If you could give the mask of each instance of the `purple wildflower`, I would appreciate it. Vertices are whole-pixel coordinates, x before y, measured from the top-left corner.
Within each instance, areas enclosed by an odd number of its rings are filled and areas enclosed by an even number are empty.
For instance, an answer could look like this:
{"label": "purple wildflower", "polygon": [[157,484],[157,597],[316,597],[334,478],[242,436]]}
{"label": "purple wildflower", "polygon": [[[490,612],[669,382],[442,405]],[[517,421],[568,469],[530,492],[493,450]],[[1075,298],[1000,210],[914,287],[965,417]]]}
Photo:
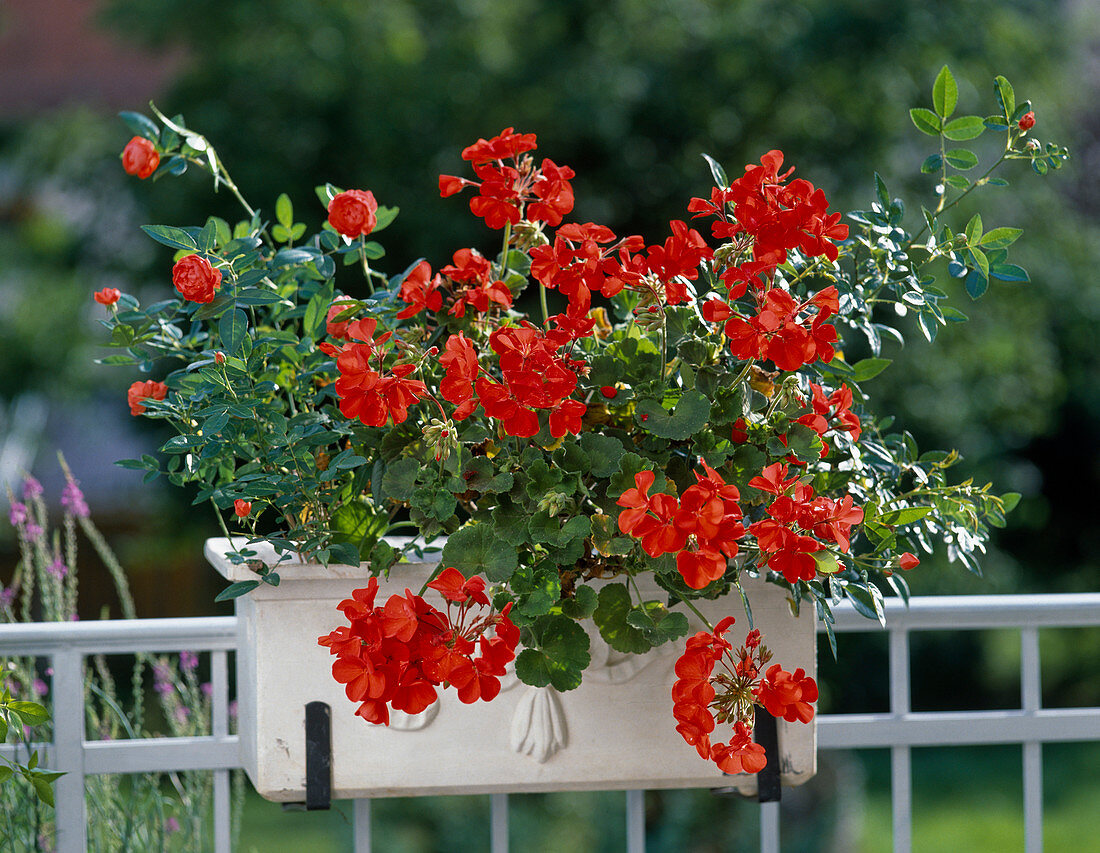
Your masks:
{"label": "purple wildflower", "polygon": [[10,587],[0,589],[0,607],[9,608],[13,605],[16,593],[14,587]]}
{"label": "purple wildflower", "polygon": [[170,668],[164,663],[158,663],[153,666],[154,678],[154,688],[160,695],[168,695],[172,693],[174,689],[172,682],[172,674]]}
{"label": "purple wildflower", "polygon": [[190,709],[185,706],[181,705],[174,710],[174,715],[178,723],[185,724],[188,720],[190,716]]}
{"label": "purple wildflower", "polygon": [[33,522],[28,522],[24,529],[24,533],[29,542],[37,542],[43,533],[43,528],[39,525]]}
{"label": "purple wildflower", "polygon": [[23,498],[27,501],[40,497],[43,493],[43,489],[39,481],[31,475],[26,475],[24,479],[23,490]]}
{"label": "purple wildflower", "polygon": [[53,577],[59,581],[65,578],[68,572],[68,566],[62,561],[60,557],[56,557],[47,568],[47,572]]}
{"label": "purple wildflower", "polygon": [[200,685],[201,691],[204,697],[208,698],[212,697],[213,691],[213,687],[211,682],[205,682]]}
{"label": "purple wildflower", "polygon": [[165,821],[164,827],[166,832],[170,834],[180,831],[180,825],[177,819],[174,817],[168,817]]}
{"label": "purple wildflower", "polygon": [[235,698],[234,700],[230,701],[227,708],[228,714],[231,719],[236,719],[238,716],[238,702]]}
{"label": "purple wildflower", "polygon": [[45,681],[39,678],[35,678],[33,684],[34,693],[40,696],[47,696],[49,688]]}
{"label": "purple wildflower", "polygon": [[71,514],[82,518],[86,518],[90,516],[90,511],[78,483],[75,479],[68,479],[62,491],[61,502],[62,507]]}
{"label": "purple wildflower", "polygon": [[185,650],[180,652],[180,663],[181,669],[187,672],[193,671],[198,665],[198,656],[192,651]]}
{"label": "purple wildflower", "polygon": [[9,519],[12,526],[19,527],[23,525],[27,519],[26,505],[17,501],[12,501],[9,513]]}

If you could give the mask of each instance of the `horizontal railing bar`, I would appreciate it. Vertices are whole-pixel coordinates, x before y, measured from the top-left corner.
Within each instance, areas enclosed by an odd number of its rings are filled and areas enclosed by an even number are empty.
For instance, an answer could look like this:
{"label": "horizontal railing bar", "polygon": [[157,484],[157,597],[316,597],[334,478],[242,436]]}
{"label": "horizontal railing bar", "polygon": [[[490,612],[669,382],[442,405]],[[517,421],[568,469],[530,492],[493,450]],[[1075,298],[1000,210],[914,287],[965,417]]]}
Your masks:
{"label": "horizontal railing bar", "polygon": [[146,652],[233,650],[236,646],[236,617],[184,617],[178,618],[0,624],[0,655],[48,655],[60,650],[74,650],[84,653],[123,653]]}
{"label": "horizontal railing bar", "polygon": [[[890,599],[885,602],[887,628],[907,630],[971,630],[995,628],[1018,628],[1024,625],[1039,627],[1084,627],[1100,625],[1100,593],[1076,594],[937,596],[913,597],[908,608],[900,599]],[[836,631],[877,631],[881,628],[875,620],[866,618],[853,609],[849,601],[833,608]]]}
{"label": "horizontal railing bar", "polygon": [[899,745],[924,746],[1038,742],[1056,742],[1100,740],[1100,707],[1051,709],[1029,712],[1017,710],[959,712],[915,712],[899,715],[885,714],[818,715],[818,744],[821,749],[886,747]]}
{"label": "horizontal railing bar", "polygon": [[233,769],[241,766],[238,735],[225,735],[84,742],[85,774],[138,773],[201,770]]}
{"label": "horizontal railing bar", "polygon": [[[69,623],[0,623],[0,652],[9,655],[44,655],[59,649],[77,649],[86,653],[120,653],[140,651],[232,650],[236,643],[236,618],[229,616],[122,620],[103,620]],[[1017,628],[1023,625],[1043,627],[1084,627],[1100,625],[1100,593],[1076,594],[941,596],[914,597],[908,607],[898,599],[885,601],[888,628],[906,630],[974,630],[986,628]],[[833,607],[837,631],[877,631],[880,627],[854,610],[848,601]]]}

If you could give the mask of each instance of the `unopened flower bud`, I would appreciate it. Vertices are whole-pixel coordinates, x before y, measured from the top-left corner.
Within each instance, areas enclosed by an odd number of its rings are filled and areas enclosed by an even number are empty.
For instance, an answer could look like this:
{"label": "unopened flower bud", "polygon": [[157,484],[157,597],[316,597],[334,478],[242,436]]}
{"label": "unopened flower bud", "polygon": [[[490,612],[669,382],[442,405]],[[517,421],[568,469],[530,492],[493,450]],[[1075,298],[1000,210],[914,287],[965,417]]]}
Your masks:
{"label": "unopened flower bud", "polygon": [[1041,149],[1041,144],[1038,140],[1034,139],[1028,139],[1026,143],[1026,148],[1031,151],[1037,151]]}
{"label": "unopened flower bud", "polygon": [[1028,111],[1019,119],[1018,126],[1021,131],[1025,132],[1031,129],[1035,125],[1036,121],[1035,115],[1033,111]]}
{"label": "unopened flower bud", "polygon": [[423,431],[426,445],[435,452],[435,459],[444,460],[458,448],[457,432],[455,426],[449,419],[445,421],[434,417]]}
{"label": "unopened flower bud", "polygon": [[214,352],[214,359],[215,363],[221,365],[225,363],[226,359],[224,352],[219,351]]}
{"label": "unopened flower bud", "polygon": [[439,353],[439,348],[436,346],[432,346],[427,352],[427,356],[437,356]]}
{"label": "unopened flower bud", "polygon": [[513,233],[514,244],[516,248],[521,250],[540,245],[549,245],[549,240],[543,232],[541,222],[531,222],[527,220],[521,220],[514,226]]}

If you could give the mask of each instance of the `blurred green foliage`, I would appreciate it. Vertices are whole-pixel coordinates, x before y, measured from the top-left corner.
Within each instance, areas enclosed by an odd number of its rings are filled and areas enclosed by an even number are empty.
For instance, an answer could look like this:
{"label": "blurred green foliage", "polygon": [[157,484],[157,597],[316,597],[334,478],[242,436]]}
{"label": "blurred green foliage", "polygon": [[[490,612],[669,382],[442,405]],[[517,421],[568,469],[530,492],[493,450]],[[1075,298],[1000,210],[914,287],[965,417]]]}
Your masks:
{"label": "blurred green foliage", "polygon": [[[1032,285],[1004,285],[928,349],[913,326],[910,343],[872,389],[928,447],[959,447],[978,478],[1025,494],[997,553],[987,561],[992,587],[928,565],[910,577],[916,590],[1095,588],[1100,568],[1076,495],[1100,477],[1074,461],[1096,443],[1100,369],[1093,343],[1100,293],[1091,283],[1100,258],[1096,187],[1084,166],[1098,158],[1096,92],[1087,57],[1098,39],[1100,11],[1088,3],[1052,5],[1044,0],[802,0],[798,2],[695,0],[282,0],[255,2],[104,0],[101,24],[137,44],[185,54],[176,82],[158,104],[210,137],[251,203],[271,212],[278,192],[288,191],[311,227],[323,218],[311,188],[321,181],[373,189],[381,202],[403,208],[387,240],[393,270],[422,255],[439,266],[461,245],[491,249],[492,238],[457,199],[439,199],[435,177],[458,169],[461,147],[510,125],[539,134],[541,152],[576,169],[577,219],[604,221],[619,233],[640,232],[652,239],[710,183],[702,151],[734,167],[776,146],[842,210],[864,207],[872,195],[874,168],[911,204],[932,202],[933,177],[918,172],[928,143],[907,121],[908,108],[926,104],[934,72],[948,61],[958,79],[960,110],[987,111],[992,77],[1002,72],[1037,106],[1036,138],[1064,141],[1074,156],[1066,170],[1040,181],[1008,172],[1013,188],[984,190],[997,211],[995,224],[1023,227],[1017,260],[1032,272]],[[133,227],[144,222],[184,223],[206,214],[211,186],[199,176],[155,188],[123,177],[115,158],[129,134],[118,124],[81,114],[45,116],[28,125],[0,128],[0,200],[0,285],[8,295],[0,315],[6,344],[0,357],[0,397],[37,385],[62,393],[86,387],[87,351],[74,352],[77,335],[56,336],[58,325],[95,330],[87,294],[114,281],[112,269],[167,289],[166,263]],[[41,199],[57,183],[95,201],[86,214],[66,217]],[[30,295],[49,291],[52,312],[38,311]],[[222,193],[220,214],[237,217],[232,197]],[[119,372],[108,374],[119,389],[130,381]]]}

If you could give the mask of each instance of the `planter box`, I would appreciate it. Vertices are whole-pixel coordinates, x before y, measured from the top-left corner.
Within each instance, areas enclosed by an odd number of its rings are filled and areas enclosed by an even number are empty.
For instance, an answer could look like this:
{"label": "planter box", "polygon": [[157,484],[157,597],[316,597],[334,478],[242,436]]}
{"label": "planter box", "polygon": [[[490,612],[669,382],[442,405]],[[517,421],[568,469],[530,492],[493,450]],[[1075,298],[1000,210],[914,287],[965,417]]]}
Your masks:
{"label": "planter box", "polygon": [[[370,725],[354,715],[355,706],[331,675],[332,656],[316,640],[344,620],[336,605],[368,581],[367,567],[282,563],[280,587],[264,585],[235,601],[238,618],[237,690],[242,763],[256,790],[267,799],[286,803],[305,800],[305,704],[322,700],[332,708],[332,797],[338,798],[642,788],[734,787],[751,796],[756,790],[756,776],[727,776],[700,757],[675,731],[671,697],[674,662],[683,649],[682,639],[639,656],[614,653],[592,628],[592,661],[579,688],[565,693],[524,685],[510,673],[494,701],[463,705],[452,690],[444,690],[438,702],[415,718],[395,712],[390,727]],[[746,578],[755,622],[778,663],[792,671],[799,665],[816,678],[815,624],[811,614],[794,619],[781,588]],[[806,782],[816,771],[816,725],[777,721],[782,782],[788,786]],[[713,624],[728,614],[737,617],[737,625],[726,635],[736,646],[748,629],[739,595],[697,603]],[[380,588],[378,603],[408,587],[417,591],[435,564],[401,564]],[[227,540],[214,538],[206,543],[205,556],[228,581],[254,579],[249,569],[226,561]]]}

